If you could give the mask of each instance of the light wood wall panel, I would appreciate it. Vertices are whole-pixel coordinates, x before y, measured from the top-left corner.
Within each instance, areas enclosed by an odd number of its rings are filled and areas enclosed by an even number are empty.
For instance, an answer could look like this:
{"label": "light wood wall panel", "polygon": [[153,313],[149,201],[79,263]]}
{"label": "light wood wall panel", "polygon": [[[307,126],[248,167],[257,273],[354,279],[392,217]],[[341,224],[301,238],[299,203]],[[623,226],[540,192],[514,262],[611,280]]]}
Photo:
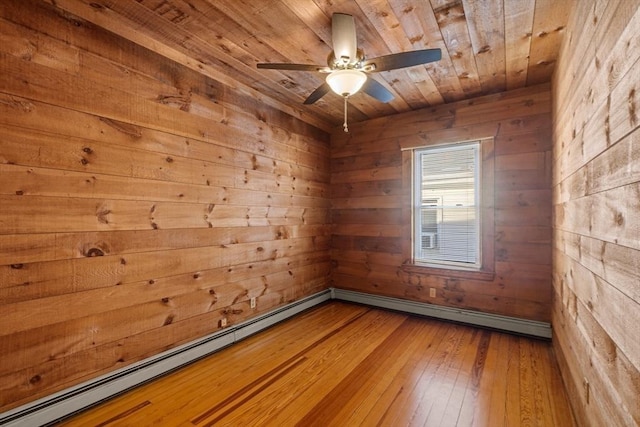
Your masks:
{"label": "light wood wall panel", "polygon": [[[40,1],[10,1],[0,4],[0,312],[0,412],[216,331],[223,316],[232,324],[330,286],[329,134],[235,90]],[[256,296],[257,308],[252,311],[248,301]]]}
{"label": "light wood wall panel", "polygon": [[578,1],[569,23],[554,77],[553,222],[553,310],[554,344],[571,402],[580,425],[590,426],[611,425],[640,425],[640,279],[640,109],[640,2],[636,0],[602,2]]}
{"label": "light wood wall panel", "polygon": [[[332,134],[331,164],[333,285],[337,287],[437,304],[542,321],[550,321],[551,281],[551,96],[549,84],[528,88],[350,125],[349,134],[338,130]],[[410,238],[410,189],[406,181],[411,168],[401,149],[488,137],[493,138],[493,151],[486,163],[494,179],[493,197],[485,202],[485,208],[493,211],[494,220],[484,237],[493,243],[491,267],[495,274],[482,279],[403,268],[408,263],[407,248]],[[436,288],[436,298],[429,298],[430,287]]]}

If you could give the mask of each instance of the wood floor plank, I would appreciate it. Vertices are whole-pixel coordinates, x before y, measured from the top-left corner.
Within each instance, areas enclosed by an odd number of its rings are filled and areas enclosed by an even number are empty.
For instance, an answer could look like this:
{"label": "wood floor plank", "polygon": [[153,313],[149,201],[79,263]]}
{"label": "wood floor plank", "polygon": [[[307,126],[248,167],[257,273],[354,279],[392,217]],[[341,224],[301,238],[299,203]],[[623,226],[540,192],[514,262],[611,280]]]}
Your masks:
{"label": "wood floor plank", "polygon": [[402,368],[411,354],[416,351],[420,341],[411,339],[425,333],[423,323],[414,318],[408,318],[361,363],[335,387],[303,418],[299,421],[299,425],[318,426],[329,426],[360,425],[361,421],[371,409],[371,405],[376,402],[378,395]]}
{"label": "wood floor plank", "polygon": [[433,404],[433,397],[437,395],[437,390],[441,376],[440,372],[445,369],[450,362],[453,353],[462,337],[462,328],[457,325],[451,325],[441,341],[435,345],[437,346],[434,356],[430,359],[428,364],[422,367],[421,371],[416,372],[418,379],[411,389],[399,396],[391,407],[389,407],[380,425],[384,426],[405,425],[409,425],[414,417],[415,412],[421,410],[428,413]]}
{"label": "wood floor plank", "polygon": [[[440,424],[444,426],[455,426],[459,424],[477,425],[485,417],[485,413],[476,414],[475,410],[481,405],[476,404],[483,385],[487,391],[480,396],[486,402],[491,392],[491,385],[487,383],[486,378],[493,378],[495,363],[494,351],[489,351],[497,347],[495,345],[490,346],[491,340],[499,339],[499,335],[493,337],[490,331],[482,331],[478,338],[477,348],[471,347],[470,355],[474,356],[471,362],[472,370],[461,369],[456,383],[456,389],[447,405],[447,410],[443,419]],[[482,408],[489,407],[483,401]],[[462,366],[469,366],[468,362]]]}
{"label": "wood floor plank", "polygon": [[521,395],[520,382],[520,371],[521,367],[520,362],[519,343],[520,337],[509,337],[509,349],[507,353],[507,369],[506,373],[507,379],[507,386],[508,394],[505,393],[505,417],[503,425],[507,426],[512,425],[518,425],[521,417],[520,404]]}
{"label": "wood floor plank", "polygon": [[[438,415],[438,411],[433,412],[430,418],[434,422],[439,419],[436,425],[444,426],[456,426],[458,421],[465,396],[469,398],[477,393],[485,368],[486,360],[492,334],[490,331],[485,330],[472,336],[472,340],[465,352],[465,357],[458,371],[454,385],[444,410],[441,417]],[[464,368],[471,365],[471,371]],[[472,403],[468,398],[467,404]]]}
{"label": "wood floor plank", "polygon": [[421,377],[415,373],[423,373],[436,353],[437,347],[435,343],[441,342],[448,330],[445,323],[423,319],[428,332],[416,338],[416,341],[420,341],[419,345],[421,350],[413,353],[401,371],[394,376],[393,380],[383,391],[367,415],[363,420],[362,425],[380,425],[385,419],[390,420],[389,414],[389,409],[400,403],[407,394],[409,390],[413,390]]}
{"label": "wood floor plank", "polygon": [[405,317],[397,315],[388,316],[378,311],[370,311],[358,319],[358,323],[326,341],[323,345],[304,352],[306,359],[297,372],[272,384],[272,386],[254,399],[246,401],[242,407],[227,416],[224,420],[232,425],[243,425],[271,423],[281,425],[279,419],[288,417],[287,412],[293,409],[297,412],[299,407],[305,405],[323,395],[336,386],[340,379],[347,375],[361,363],[384,340],[392,334]]}
{"label": "wood floor plank", "polygon": [[113,426],[182,425],[199,426],[424,426],[575,426],[555,360],[548,342],[362,306],[334,301],[314,308],[190,365],[61,422],[65,426]]}
{"label": "wood floor plank", "polygon": [[[506,426],[505,420],[506,404],[509,395],[508,379],[510,374],[509,367],[510,367],[508,358],[509,342],[512,337],[505,334],[496,334],[495,338],[488,354],[484,373],[480,387],[476,392],[483,399],[475,405],[473,419],[478,426]],[[469,421],[461,418],[460,421],[463,424],[472,425]]]}

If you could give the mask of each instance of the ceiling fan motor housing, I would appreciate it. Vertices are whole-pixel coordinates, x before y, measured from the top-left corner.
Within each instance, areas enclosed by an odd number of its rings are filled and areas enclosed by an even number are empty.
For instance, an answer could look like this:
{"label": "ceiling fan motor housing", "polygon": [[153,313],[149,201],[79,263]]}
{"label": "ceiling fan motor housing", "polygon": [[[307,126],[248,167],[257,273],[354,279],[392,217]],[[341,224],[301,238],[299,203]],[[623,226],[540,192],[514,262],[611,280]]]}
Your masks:
{"label": "ceiling fan motor housing", "polygon": [[334,50],[330,52],[327,59],[327,63],[330,69],[334,70],[339,69],[361,69],[362,65],[362,61],[365,59],[363,49],[357,49],[356,58],[352,59],[347,57],[336,58]]}

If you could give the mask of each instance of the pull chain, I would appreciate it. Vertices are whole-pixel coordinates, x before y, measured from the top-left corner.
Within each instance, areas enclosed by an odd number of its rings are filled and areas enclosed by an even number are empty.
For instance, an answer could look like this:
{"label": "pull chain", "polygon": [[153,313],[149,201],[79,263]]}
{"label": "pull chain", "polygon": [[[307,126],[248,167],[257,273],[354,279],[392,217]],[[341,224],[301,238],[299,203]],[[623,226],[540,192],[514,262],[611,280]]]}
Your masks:
{"label": "pull chain", "polygon": [[349,132],[348,128],[347,119],[347,107],[348,103],[347,100],[348,96],[344,96],[344,122],[343,124],[344,132],[348,133]]}

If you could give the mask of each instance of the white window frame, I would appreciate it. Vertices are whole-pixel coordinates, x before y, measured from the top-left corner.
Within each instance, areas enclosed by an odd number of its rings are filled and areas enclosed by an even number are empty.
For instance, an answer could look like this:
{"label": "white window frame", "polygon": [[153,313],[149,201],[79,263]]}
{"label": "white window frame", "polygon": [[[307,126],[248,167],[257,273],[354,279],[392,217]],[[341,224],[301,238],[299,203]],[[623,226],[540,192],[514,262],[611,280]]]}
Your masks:
{"label": "white window frame", "polygon": [[[482,150],[480,141],[469,142],[437,146],[417,148],[413,150],[412,207],[412,256],[414,265],[441,268],[476,271],[482,268],[482,232],[481,228],[482,222],[481,216],[482,170]],[[422,252],[422,222],[421,209],[424,207],[422,203],[422,154],[458,150],[472,148],[474,152],[474,199],[476,239],[475,244],[475,263],[451,260],[435,259],[420,256]],[[438,198],[442,202],[442,197],[436,194],[427,196],[429,200]],[[442,220],[442,211],[438,210],[438,229]],[[436,239],[441,238],[437,235]]]}

